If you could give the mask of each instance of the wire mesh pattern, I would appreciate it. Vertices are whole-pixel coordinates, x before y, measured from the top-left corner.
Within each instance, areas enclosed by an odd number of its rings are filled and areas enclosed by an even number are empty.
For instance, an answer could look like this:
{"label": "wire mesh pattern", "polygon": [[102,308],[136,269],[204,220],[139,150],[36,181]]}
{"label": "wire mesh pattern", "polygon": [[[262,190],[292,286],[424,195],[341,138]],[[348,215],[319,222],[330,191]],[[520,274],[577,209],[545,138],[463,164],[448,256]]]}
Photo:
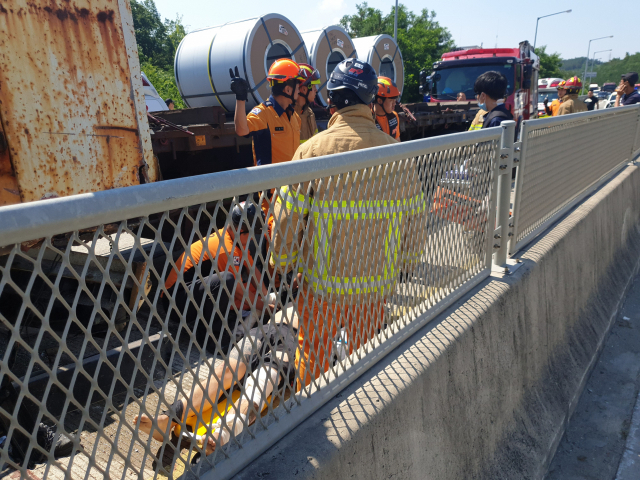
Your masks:
{"label": "wire mesh pattern", "polygon": [[[494,183],[501,134],[498,130],[416,142],[416,152],[404,157],[400,145],[387,149],[387,158],[356,167],[346,156],[343,166],[320,176],[298,175],[297,180],[283,186],[267,178],[285,177],[287,166],[274,166],[258,192],[239,185],[226,199],[213,190],[208,200],[161,211],[142,201],[135,216],[113,220],[120,208],[116,191],[98,193],[109,220],[98,224],[73,217],[85,199],[67,199],[68,219],[81,227],[55,234],[45,228],[6,244],[0,234],[0,433],[0,466],[20,478],[176,478],[188,471],[199,477],[228,463],[238,469],[256,455],[252,449],[268,430],[277,431],[287,419],[302,419],[318,396],[332,396],[348,371],[366,362],[375,352],[447,302],[471,280],[489,275],[495,203]],[[180,182],[134,187],[141,198],[161,189],[181,195]],[[10,225],[7,209],[0,209],[0,222]],[[204,186],[218,174],[195,180]],[[316,159],[310,165],[323,165],[324,159]]]}
{"label": "wire mesh pattern", "polygon": [[[640,118],[638,120],[638,125],[636,131],[635,142],[634,144],[632,157],[634,158],[638,156],[640,153]],[[637,109],[637,113],[639,117],[640,117],[640,109]]]}
{"label": "wire mesh pattern", "polygon": [[578,114],[559,118],[550,126],[543,121],[528,121],[523,124],[521,135],[523,146],[524,160],[521,164],[518,181],[516,195],[519,201],[514,207],[517,222],[516,249],[541,226],[552,220],[565,205],[597,181],[630,158],[638,124],[638,110],[633,108],[607,110],[593,115]]}

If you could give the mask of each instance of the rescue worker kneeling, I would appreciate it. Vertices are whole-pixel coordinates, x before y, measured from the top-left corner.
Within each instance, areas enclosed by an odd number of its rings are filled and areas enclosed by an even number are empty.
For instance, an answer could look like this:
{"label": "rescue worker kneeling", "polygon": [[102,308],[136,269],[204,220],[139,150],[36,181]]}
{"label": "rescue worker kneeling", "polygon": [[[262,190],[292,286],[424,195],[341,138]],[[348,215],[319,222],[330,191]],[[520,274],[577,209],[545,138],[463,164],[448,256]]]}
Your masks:
{"label": "rescue worker kneeling", "polygon": [[[404,217],[400,209],[412,191],[405,179],[417,178],[407,162],[395,162],[340,176],[317,179],[294,186],[281,187],[276,194],[270,264],[282,275],[294,270],[302,282],[297,301],[297,312],[299,316],[299,347],[296,353],[296,368],[299,375],[298,390],[308,384],[330,368],[333,357],[333,339],[344,326],[349,353],[370,340],[382,326],[384,300],[394,289],[399,269]],[[329,97],[338,110],[330,119],[327,129],[300,146],[292,161],[397,143],[395,139],[376,128],[369,106],[378,90],[378,78],[372,67],[364,61],[348,59],[340,63],[331,74],[328,84]]]}
{"label": "rescue worker kneeling", "polygon": [[[166,278],[165,285],[168,295],[163,296],[165,308],[176,321],[184,320],[193,333],[192,337],[201,348],[213,353],[226,352],[239,319],[252,316],[252,307],[257,314],[266,309],[272,312],[275,302],[275,293],[269,296],[263,280],[263,269],[259,258],[267,255],[268,238],[262,233],[264,223],[257,213],[263,214],[255,205],[243,202],[233,208],[231,213],[232,223],[201,240],[193,243],[176,261],[176,269],[172,270]],[[255,323],[259,319],[255,316],[251,321]]]}
{"label": "rescue worker kneeling", "polygon": [[400,96],[400,93],[395,83],[390,78],[382,76],[378,78],[378,90],[373,105],[376,127],[397,140],[400,141],[400,128],[399,117],[394,108]]}

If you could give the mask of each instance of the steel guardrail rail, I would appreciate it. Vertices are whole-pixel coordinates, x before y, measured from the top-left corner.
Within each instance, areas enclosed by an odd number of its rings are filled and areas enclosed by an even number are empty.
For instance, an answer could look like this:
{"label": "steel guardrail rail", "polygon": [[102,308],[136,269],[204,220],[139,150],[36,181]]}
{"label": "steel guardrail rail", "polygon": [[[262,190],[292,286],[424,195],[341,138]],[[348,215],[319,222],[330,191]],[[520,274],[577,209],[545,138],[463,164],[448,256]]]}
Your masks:
{"label": "steel guardrail rail", "polygon": [[[12,420],[0,458],[26,477],[27,466],[48,478],[85,476],[90,469],[100,476],[177,474],[187,470],[204,478],[229,478],[362,374],[394,348],[490,275],[502,127],[274,165],[219,173],[0,208],[0,299],[0,332],[7,337],[0,350],[0,387],[13,406],[0,405],[0,421],[18,410],[21,420]],[[286,218],[303,209],[309,212],[301,242],[321,242],[313,264],[293,260],[293,273],[301,266],[333,270],[314,280],[312,271],[302,287],[264,267],[274,254],[294,259],[292,244],[277,250],[275,239],[300,223]],[[253,239],[246,244],[236,238],[224,246],[230,231],[242,236],[242,229],[233,223],[231,211],[237,205],[265,207],[267,215],[243,223]],[[327,356],[327,369],[303,373],[299,360],[313,335],[306,330],[329,328],[328,344],[310,345],[309,358]],[[36,427],[73,439],[74,451],[69,458],[54,459],[54,449],[33,437]],[[161,431],[157,420],[167,409],[178,443],[155,441],[143,431]],[[327,301],[343,313],[306,316],[305,308]],[[208,404],[224,401],[219,420],[194,392],[201,389]],[[282,311],[266,314],[264,304],[271,294]],[[364,262],[379,270],[378,278],[358,273]],[[260,275],[266,293],[252,292],[251,279]],[[187,417],[178,416],[177,399],[184,399]],[[327,274],[345,278],[322,288]],[[351,290],[361,299],[349,310]],[[146,414],[149,424],[144,428],[135,413]],[[354,229],[355,242],[339,236]],[[24,461],[17,461],[16,452],[24,447]],[[205,251],[212,264],[206,268]],[[254,240],[261,244],[251,253]]]}

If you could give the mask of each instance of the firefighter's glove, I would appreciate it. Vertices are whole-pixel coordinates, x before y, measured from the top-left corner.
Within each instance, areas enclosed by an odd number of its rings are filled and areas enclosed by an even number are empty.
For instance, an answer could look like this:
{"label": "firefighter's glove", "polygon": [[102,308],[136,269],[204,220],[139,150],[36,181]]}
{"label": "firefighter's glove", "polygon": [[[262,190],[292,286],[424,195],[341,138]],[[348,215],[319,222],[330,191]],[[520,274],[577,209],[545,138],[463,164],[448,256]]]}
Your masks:
{"label": "firefighter's glove", "polygon": [[231,80],[231,90],[236,96],[236,100],[242,101],[246,101],[248,96],[249,89],[249,85],[247,81],[239,75],[238,67],[236,65],[235,70],[235,75],[231,68],[229,69]]}

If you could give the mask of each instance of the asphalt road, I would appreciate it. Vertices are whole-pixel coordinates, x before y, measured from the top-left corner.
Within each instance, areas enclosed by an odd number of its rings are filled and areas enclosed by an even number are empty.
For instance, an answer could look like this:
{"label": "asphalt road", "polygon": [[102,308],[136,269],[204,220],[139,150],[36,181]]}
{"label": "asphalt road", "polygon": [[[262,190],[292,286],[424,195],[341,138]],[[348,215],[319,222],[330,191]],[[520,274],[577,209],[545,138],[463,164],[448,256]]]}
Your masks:
{"label": "asphalt road", "polygon": [[633,480],[640,480],[640,402],[638,398],[640,387],[640,276],[638,276],[629,290],[622,309],[615,320],[600,356],[592,372],[547,473],[546,479],[561,480]]}

